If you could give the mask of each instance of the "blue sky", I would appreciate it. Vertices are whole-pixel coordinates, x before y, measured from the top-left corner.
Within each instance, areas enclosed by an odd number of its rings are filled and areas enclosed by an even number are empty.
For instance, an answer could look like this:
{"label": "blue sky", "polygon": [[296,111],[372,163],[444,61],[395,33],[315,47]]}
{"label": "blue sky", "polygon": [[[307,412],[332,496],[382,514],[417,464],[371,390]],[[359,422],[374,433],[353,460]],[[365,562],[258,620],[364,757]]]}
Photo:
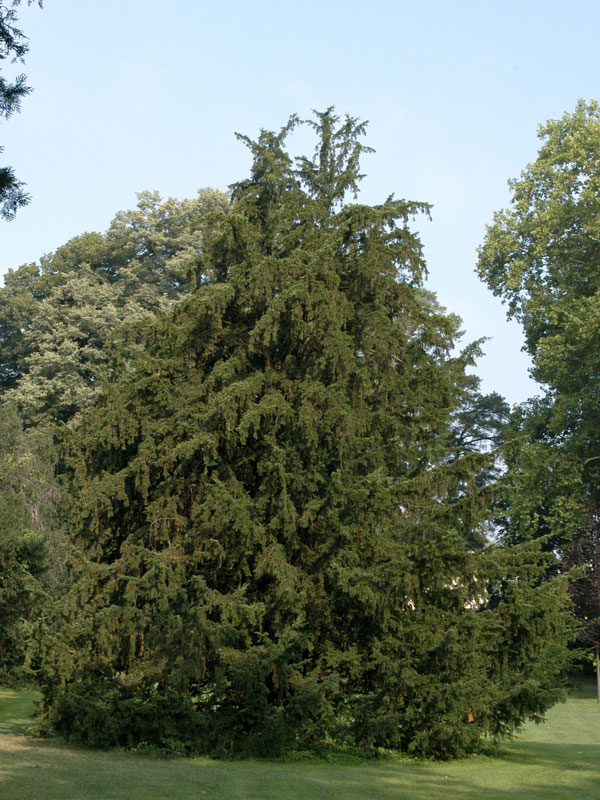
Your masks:
{"label": "blue sky", "polygon": [[[429,284],[445,307],[463,317],[466,341],[489,335],[478,369],[486,391],[497,390],[515,403],[534,393],[518,325],[506,323],[503,307],[475,276],[476,249],[494,212],[508,203],[507,178],[514,177],[537,155],[537,125],[573,109],[578,98],[600,99],[600,64],[596,34],[600,26],[600,4],[594,2],[488,1],[363,2],[326,0],[297,3],[234,0],[220,5],[193,0],[45,0],[44,10],[22,7],[19,16],[31,48],[24,69],[35,92],[25,100],[21,114],[2,124],[0,136],[5,162],[13,165],[33,196],[32,204],[1,230],[0,272],[33,261],[86,230],[105,230],[117,210],[134,207],[138,190],[158,189],[163,196],[188,197],[204,186],[223,188],[248,174],[249,155],[233,131],[256,135],[261,127],[279,128],[292,112],[307,117],[312,109],[335,105],[338,111],[369,120],[367,143],[377,150],[364,160],[363,202],[378,202],[390,194],[433,203],[433,221],[417,220],[430,272]],[[294,145],[301,151],[311,146],[302,132]]]}

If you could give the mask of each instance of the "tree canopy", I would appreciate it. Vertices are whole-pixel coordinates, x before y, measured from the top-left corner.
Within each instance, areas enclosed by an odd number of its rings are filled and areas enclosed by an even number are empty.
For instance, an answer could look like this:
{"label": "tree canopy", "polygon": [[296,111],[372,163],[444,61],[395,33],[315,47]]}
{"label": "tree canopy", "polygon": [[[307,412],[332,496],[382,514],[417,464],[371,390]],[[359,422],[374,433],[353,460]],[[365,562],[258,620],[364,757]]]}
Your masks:
{"label": "tree canopy", "polygon": [[521,321],[526,337],[526,347],[533,360],[532,375],[543,385],[545,396],[522,410],[518,426],[532,442],[531,455],[542,471],[536,480],[542,485],[557,487],[556,502],[551,504],[557,520],[547,523],[567,542],[569,531],[578,526],[582,507],[597,508],[600,471],[599,407],[599,336],[597,322],[600,317],[600,225],[600,106],[580,101],[574,111],[541,127],[539,133],[542,143],[537,160],[526,168],[519,179],[509,182],[513,193],[511,208],[497,213],[480,252],[479,273],[492,289],[509,303],[509,313]]}
{"label": "tree canopy", "polygon": [[24,623],[34,621],[44,600],[44,589],[55,590],[63,581],[65,552],[60,527],[61,492],[54,478],[54,454],[51,439],[41,430],[28,433],[24,432],[15,409],[4,405],[0,428],[0,680],[5,683],[23,679],[23,666],[26,648]]}
{"label": "tree canopy", "polygon": [[479,273],[496,294],[508,302],[508,312],[522,323],[527,347],[533,361],[532,375],[542,384],[543,396],[523,406],[514,416],[507,455],[512,489],[507,534],[513,541],[544,537],[545,547],[562,553],[564,566],[580,563],[588,573],[574,584],[573,591],[586,643],[598,633],[598,621],[589,609],[598,608],[597,592],[598,534],[600,523],[600,411],[600,105],[579,101],[574,111],[540,126],[539,135],[542,142],[537,158],[511,183],[511,207],[496,214],[479,254]]}
{"label": "tree canopy", "polygon": [[[357,191],[364,124],[326,110],[309,121],[317,138],[314,155],[293,160],[285,147],[299,121],[294,116],[280,132],[262,131],[257,140],[242,137],[254,157],[250,177],[232,186],[232,208],[213,214],[195,262],[193,289],[178,302],[127,327],[110,355],[109,382],[93,408],[73,426],[67,459],[73,497],[71,516],[77,577],[71,589],[39,623],[36,661],[49,726],[74,739],[104,745],[144,741],[218,753],[271,753],[334,739],[446,757],[474,750],[484,735],[505,734],[554,703],[570,627],[564,584],[544,580],[550,557],[534,544],[500,548],[488,544],[483,530],[490,513],[489,480],[478,480],[492,460],[457,432],[471,423],[456,417],[476,345],[454,354],[460,324],[421,285],[426,269],[421,244],[409,225],[428,205],[391,198],[374,207],[346,200]],[[490,435],[497,409],[479,427]]]}
{"label": "tree canopy", "polygon": [[137,209],[118,212],[106,233],[87,233],[77,237],[41,259],[39,264],[27,264],[6,273],[4,286],[0,291],[0,387],[5,390],[2,399],[15,403],[27,425],[68,422],[94,401],[109,359],[109,342],[122,322],[140,319],[158,309],[167,307],[188,291],[190,262],[198,257],[203,247],[202,221],[216,210],[227,211],[230,202],[225,194],[213,189],[204,189],[192,200],[162,200],[156,191],[139,193]]}

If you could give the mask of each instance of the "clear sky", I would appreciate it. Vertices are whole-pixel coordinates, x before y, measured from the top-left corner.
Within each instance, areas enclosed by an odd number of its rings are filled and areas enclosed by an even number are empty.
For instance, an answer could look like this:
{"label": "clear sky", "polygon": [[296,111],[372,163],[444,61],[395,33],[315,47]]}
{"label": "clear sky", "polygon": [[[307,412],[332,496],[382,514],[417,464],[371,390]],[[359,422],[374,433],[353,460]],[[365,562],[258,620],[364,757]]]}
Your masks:
{"label": "clear sky", "polygon": [[45,0],[44,9],[21,7],[20,22],[31,43],[24,69],[35,92],[25,100],[21,114],[2,124],[3,163],[11,164],[34,198],[13,223],[1,223],[0,273],[36,259],[87,230],[105,230],[117,210],[135,207],[137,191],[156,188],[165,197],[192,197],[200,186],[223,188],[247,175],[250,158],[233,131],[256,135],[260,128],[279,128],[294,111],[303,117],[329,106],[370,121],[367,141],[377,152],[364,160],[363,202],[376,203],[390,195],[433,203],[433,221],[417,220],[430,272],[429,284],[445,307],[464,318],[465,341],[490,336],[478,368],[486,391],[497,390],[515,403],[534,393],[518,325],[506,323],[503,307],[475,276],[476,249],[494,212],[508,203],[507,178],[516,176],[537,155],[537,125],[573,109],[578,98],[600,99],[599,2],[543,0],[422,0],[418,3],[401,0],[305,0],[301,3],[231,0],[223,4],[186,0]]}

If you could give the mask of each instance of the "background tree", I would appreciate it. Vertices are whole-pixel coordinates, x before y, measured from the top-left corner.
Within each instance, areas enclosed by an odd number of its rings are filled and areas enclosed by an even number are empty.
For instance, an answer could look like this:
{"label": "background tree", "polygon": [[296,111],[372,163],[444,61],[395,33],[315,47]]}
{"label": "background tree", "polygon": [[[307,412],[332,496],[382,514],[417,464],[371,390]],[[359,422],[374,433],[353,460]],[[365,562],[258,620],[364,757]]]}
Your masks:
{"label": "background tree", "polygon": [[46,598],[45,591],[57,596],[66,586],[65,559],[67,547],[61,524],[62,494],[54,474],[54,452],[52,438],[40,430],[25,433],[14,408],[5,405],[0,424],[0,678],[4,683],[22,680],[26,642],[23,627],[25,621],[31,622],[37,617]]}
{"label": "background tree", "polygon": [[503,454],[505,432],[510,416],[510,408],[505,399],[495,392],[483,396],[480,390],[480,380],[476,375],[466,374],[463,381],[463,389],[458,404],[451,417],[448,441],[448,458],[450,463],[474,453],[485,453],[489,457],[482,461],[479,471],[475,477],[475,483],[479,488],[490,487],[485,499],[488,504],[488,517],[485,524],[485,531],[488,539],[493,540],[498,536],[498,531],[503,529],[503,523],[506,512],[506,497],[500,479],[507,469]]}
{"label": "background tree", "polygon": [[[524,405],[515,413],[507,456],[512,488],[507,536],[514,541],[544,536],[545,547],[565,553],[565,564],[574,565],[578,552],[589,576],[574,587],[580,618],[588,617],[579,587],[595,582],[596,516],[600,498],[600,106],[579,101],[574,111],[539,128],[542,144],[535,162],[527,167],[518,179],[510,182],[512,201],[509,209],[496,213],[479,254],[479,273],[495,293],[508,302],[509,314],[521,322],[525,335],[525,346],[533,361],[532,376],[542,384],[544,396]],[[592,626],[589,620],[584,629],[587,638]]]}
{"label": "background tree", "polygon": [[469,453],[498,451],[504,441],[504,432],[510,416],[510,407],[504,398],[495,392],[482,396],[480,389],[480,379],[473,375],[465,375],[464,390],[460,403],[454,412],[449,445],[455,457],[463,457]]}
{"label": "background tree", "polygon": [[137,209],[118,213],[106,234],[87,233],[75,238],[52,254],[43,257],[38,265],[25,265],[6,274],[4,287],[0,291],[0,357],[5,400],[16,403],[27,426],[44,422],[67,422],[92,403],[109,357],[108,341],[122,322],[141,318],[161,308],[167,308],[187,291],[189,263],[201,254],[203,237],[202,224],[215,210],[227,210],[229,202],[226,194],[206,188],[193,200],[162,200],[157,193],[140,193]]}
{"label": "background tree", "polygon": [[[0,60],[23,61],[28,49],[27,39],[17,25],[17,7],[21,4],[21,0],[8,0],[0,3]],[[11,167],[0,167],[0,215],[7,220],[13,219],[19,207],[29,203],[29,197],[25,191],[23,183],[17,179]],[[0,74],[0,116],[7,119],[15,112],[20,110],[21,100],[32,90],[26,83],[26,76],[19,73],[12,82]],[[27,4],[31,5],[36,0],[27,0]],[[42,0],[37,0],[37,4],[42,7]]]}
{"label": "background tree", "polygon": [[315,155],[293,161],[285,149],[295,118],[279,133],[263,131],[256,142],[243,137],[254,157],[250,178],[233,186],[231,211],[211,223],[197,265],[197,288],[163,314],[132,327],[115,353],[107,392],[71,432],[72,528],[80,555],[78,580],[39,629],[39,676],[49,725],[72,738],[104,745],[148,741],[222,753],[269,753],[321,743],[326,736],[446,757],[475,749],[483,734],[499,735],[542,713],[558,696],[556,685],[569,629],[564,586],[543,580],[548,560],[535,545],[501,549],[487,546],[483,525],[489,513],[489,486],[476,483],[490,457],[480,452],[449,452],[453,418],[475,348],[452,356],[460,320],[443,312],[421,283],[425,269],[420,244],[408,222],[427,205],[391,199],[374,207],[344,201],[357,187],[364,126],[351,118],[340,121],[330,109],[311,121],[317,137]]}
{"label": "background tree", "polygon": [[597,509],[590,512],[589,518],[574,537],[568,548],[561,552],[562,561],[567,569],[575,567],[580,574],[571,584],[570,588],[580,628],[578,639],[584,646],[593,650],[595,658],[597,685],[597,702],[600,703],[600,514]]}

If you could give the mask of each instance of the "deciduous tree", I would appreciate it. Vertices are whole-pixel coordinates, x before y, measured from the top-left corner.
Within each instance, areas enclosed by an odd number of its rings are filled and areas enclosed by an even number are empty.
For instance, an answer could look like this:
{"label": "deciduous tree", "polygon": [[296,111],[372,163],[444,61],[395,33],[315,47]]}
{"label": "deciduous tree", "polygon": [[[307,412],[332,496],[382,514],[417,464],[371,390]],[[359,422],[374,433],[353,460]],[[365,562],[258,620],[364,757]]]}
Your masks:
{"label": "deciduous tree", "polygon": [[56,595],[65,590],[65,564],[66,542],[61,526],[60,510],[62,503],[61,492],[54,475],[53,448],[51,438],[44,431],[25,432],[14,408],[5,405],[0,423],[0,680],[6,683],[22,679],[26,644],[23,622],[31,622],[39,615],[46,590]]}
{"label": "deciduous tree", "polygon": [[124,320],[138,320],[161,308],[166,308],[188,291],[188,265],[202,252],[202,225],[214,210],[227,210],[229,202],[225,193],[205,188],[192,200],[162,200],[156,192],[141,192],[136,210],[118,213],[106,234],[88,233],[76,237],[53,253],[43,257],[38,265],[25,265],[6,274],[4,287],[0,291],[0,346],[1,378],[5,400],[16,403],[27,426],[50,422],[69,422],[92,402],[109,358],[108,342]]}
{"label": "deciduous tree", "polygon": [[593,627],[580,587],[594,584],[597,557],[590,554],[597,546],[597,511],[600,501],[600,105],[579,101],[574,111],[541,127],[538,134],[542,142],[537,159],[510,183],[512,194],[511,207],[496,214],[480,251],[479,272],[491,289],[508,303],[509,314],[521,322],[525,335],[525,346],[533,361],[532,375],[542,384],[543,396],[522,406],[514,416],[507,452],[511,489],[507,536],[515,542],[543,536],[546,548],[567,554],[564,564],[576,562],[575,553],[586,554],[580,564],[587,565],[590,574],[574,586],[579,618],[587,620],[583,632],[587,638]]}

